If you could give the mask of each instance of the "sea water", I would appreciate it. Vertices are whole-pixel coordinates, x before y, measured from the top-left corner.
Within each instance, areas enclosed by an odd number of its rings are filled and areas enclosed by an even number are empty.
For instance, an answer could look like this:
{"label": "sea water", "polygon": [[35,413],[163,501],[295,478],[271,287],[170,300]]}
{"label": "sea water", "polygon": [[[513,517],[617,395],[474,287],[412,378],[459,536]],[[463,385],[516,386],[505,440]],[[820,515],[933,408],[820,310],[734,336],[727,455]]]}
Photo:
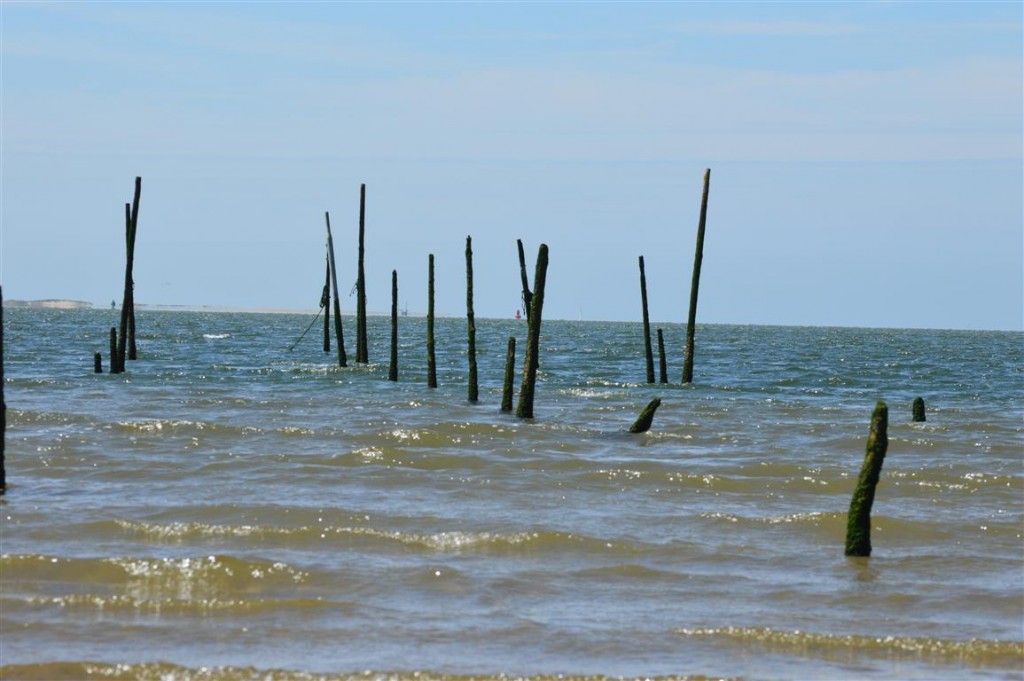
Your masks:
{"label": "sea water", "polygon": [[[477,321],[480,401],[468,403],[465,319],[437,320],[438,389],[426,387],[425,319],[399,318],[399,382],[387,381],[391,320],[370,317],[370,365],[355,365],[354,319],[344,317],[349,367],[323,351],[319,327],[289,351],[312,315],[139,311],[139,358],[121,375],[93,374],[93,352],[106,352],[115,311],[5,310],[7,492],[0,502],[0,677],[7,679],[395,679],[595,676],[772,679],[1024,679],[1024,409],[1024,334],[999,332],[698,325],[693,385],[681,385],[683,326],[664,323],[669,384],[647,384],[641,324],[544,320],[534,419],[499,412],[508,336],[518,338],[517,393],[527,334],[524,320]],[[846,512],[862,460],[872,410],[879,399],[889,405],[889,445],[874,506],[871,558],[844,557]],[[654,397],[663,399],[649,433],[625,432]],[[927,422],[911,422],[911,403],[919,395],[927,402]]]}

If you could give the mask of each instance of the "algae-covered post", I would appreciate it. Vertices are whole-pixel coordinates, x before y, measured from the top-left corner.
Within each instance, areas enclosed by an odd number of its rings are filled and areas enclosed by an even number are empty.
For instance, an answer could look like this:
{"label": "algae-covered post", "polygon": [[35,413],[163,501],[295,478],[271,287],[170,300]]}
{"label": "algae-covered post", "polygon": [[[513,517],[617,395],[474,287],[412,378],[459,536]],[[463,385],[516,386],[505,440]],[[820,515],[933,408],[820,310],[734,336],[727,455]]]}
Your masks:
{"label": "algae-covered post", "polygon": [[141,177],[136,177],[133,200],[131,211],[126,220],[126,265],[124,290],[121,314],[120,333],[117,350],[117,360],[119,372],[124,371],[127,351],[127,339],[129,331],[129,320],[134,303],[133,294],[133,272],[135,237],[136,232],[141,191]]}
{"label": "algae-covered post", "polygon": [[116,374],[120,373],[124,370],[119,366],[118,357],[118,350],[117,327],[111,327],[109,335],[110,347],[110,374]]}
{"label": "algae-covered post", "polygon": [[332,235],[329,216],[329,212],[325,212],[325,217],[327,233],[327,243],[328,257],[331,275],[331,283],[334,301],[333,300],[335,321],[334,321],[338,351],[338,359],[340,367],[347,367],[347,355],[344,344],[343,325],[340,310],[340,301],[338,292],[336,262],[334,252]]}
{"label": "algae-covered post", "polygon": [[532,296],[533,295],[529,287],[523,243],[521,239],[517,239],[518,257],[519,257],[522,291],[522,297],[524,308],[524,312],[528,322],[529,318]]}
{"label": "algae-covered post", "polygon": [[510,336],[508,340],[507,356],[506,359],[501,410],[503,412],[511,412],[513,407],[514,377],[514,371],[516,347],[516,340],[514,336]]}
{"label": "algae-covered post", "polygon": [[478,379],[476,353],[476,336],[475,317],[473,307],[473,279],[472,256],[472,241],[471,236],[467,236],[466,243],[467,308],[468,334],[468,356],[469,366],[468,389],[468,400],[472,403],[478,402]]}
{"label": "algae-covered post", "polygon": [[845,555],[866,557],[871,555],[870,526],[871,521],[870,516],[875,494],[887,448],[888,409],[885,402],[878,401],[872,415],[865,456],[848,513]]}
{"label": "algae-covered post", "polygon": [[539,344],[546,277],[546,272],[548,265],[548,248],[546,244],[541,244],[539,249],[534,280],[534,289],[529,317],[527,344],[524,361],[524,367],[517,411],[518,418],[533,418],[533,411],[538,362]]}
{"label": "algae-covered post", "polygon": [[0,494],[4,493],[6,489],[5,454],[6,426],[6,406],[4,388],[4,366],[3,355],[4,346],[3,303],[2,287],[0,287]]}
{"label": "algae-covered post", "polygon": [[356,361],[363,364],[368,363],[367,320],[365,274],[365,208],[366,186],[364,182],[360,188],[359,230],[358,243],[357,300],[357,338]]}
{"label": "algae-covered post", "polygon": [[391,342],[389,372],[388,380],[393,381],[398,381],[398,287],[397,270],[393,270],[392,277],[392,295],[391,318]]}
{"label": "algae-covered post", "polygon": [[663,333],[660,327],[657,331],[659,354],[660,383],[664,384],[668,383],[666,354]]}
{"label": "algae-covered post", "polygon": [[94,373],[100,374],[103,373],[102,360],[102,356],[100,352],[94,352]]}
{"label": "algae-covered post", "polygon": [[324,311],[323,340],[323,351],[328,354],[331,350],[330,329],[330,322],[331,314],[330,310],[331,298],[330,290],[331,274],[330,259],[328,255],[326,258],[326,268],[325,281],[320,302],[320,306]]}
{"label": "algae-covered post", "polygon": [[640,280],[642,307],[643,333],[646,364],[646,382],[652,384],[655,380],[653,356],[648,307],[648,303],[645,272],[644,256],[640,255],[639,260]]}
{"label": "algae-covered post", "polygon": [[913,402],[912,409],[912,415],[913,422],[926,422],[926,416],[925,403],[922,397],[916,397]]}
{"label": "algae-covered post", "polygon": [[654,415],[661,403],[661,398],[655,398],[650,401],[630,428],[629,432],[634,434],[648,431],[651,427]]}
{"label": "algae-covered post", "polygon": [[704,174],[702,195],[691,287],[685,347],[684,366],[682,380],[683,384],[692,383],[693,375],[694,337],[700,274],[702,261],[710,177],[711,169],[706,169]]}
{"label": "algae-covered post", "polygon": [[428,298],[427,321],[427,380],[429,388],[437,388],[436,362],[435,351],[434,322],[434,299],[435,295],[434,282],[434,255],[429,253],[428,262]]}

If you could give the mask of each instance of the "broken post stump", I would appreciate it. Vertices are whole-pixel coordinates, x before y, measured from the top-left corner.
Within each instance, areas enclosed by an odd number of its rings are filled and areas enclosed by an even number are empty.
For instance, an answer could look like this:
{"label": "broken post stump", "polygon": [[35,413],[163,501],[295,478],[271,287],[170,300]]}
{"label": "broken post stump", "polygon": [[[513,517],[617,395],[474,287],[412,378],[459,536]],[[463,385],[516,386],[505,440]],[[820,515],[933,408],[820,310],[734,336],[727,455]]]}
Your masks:
{"label": "broken post stump", "polygon": [[94,352],[94,373],[99,374],[103,373],[102,356],[100,352]]}
{"label": "broken post stump", "polygon": [[507,354],[506,359],[501,410],[503,412],[511,412],[513,407],[514,379],[514,371],[516,348],[516,340],[514,336],[510,336],[508,340]]}
{"label": "broken post stump", "polygon": [[656,411],[661,404],[661,398],[655,398],[650,401],[630,428],[629,433],[643,433],[650,429]]}
{"label": "broken post stump", "polygon": [[472,241],[471,236],[467,236],[465,254],[466,258],[467,294],[468,350],[469,373],[468,378],[468,400],[472,403],[478,402],[478,373],[476,355],[476,336],[475,317],[473,307],[473,279],[472,256]]}
{"label": "broken post stump", "polygon": [[926,422],[925,404],[922,397],[916,397],[913,402],[912,410],[913,416],[912,415],[913,422]]}
{"label": "broken post stump", "polygon": [[659,354],[660,383],[664,384],[668,383],[666,354],[663,333],[660,327],[657,331]]}
{"label": "broken post stump", "polygon": [[429,253],[428,262],[428,299],[427,322],[427,380],[429,388],[437,388],[436,360],[435,351],[434,320],[435,309],[434,304],[435,293],[434,280],[434,255]]}
{"label": "broken post stump", "polygon": [[684,384],[692,383],[693,377],[694,340],[699,284],[702,261],[710,177],[710,169],[705,169],[702,196],[691,286],[684,358],[684,366],[682,380]]}
{"label": "broken post stump", "polygon": [[652,383],[655,381],[652,345],[651,339],[645,271],[644,257],[640,255],[639,260],[640,280],[642,307],[643,333],[646,364],[646,383]]}
{"label": "broken post stump", "polygon": [[516,415],[520,418],[533,418],[534,399],[538,365],[539,344],[546,277],[546,272],[548,265],[548,248],[546,244],[541,244],[539,249],[534,280],[534,289],[529,316],[527,344],[524,361],[523,375]]}
{"label": "broken post stump", "polygon": [[398,381],[398,288],[397,271],[393,269],[392,276],[392,296],[391,319],[391,343],[389,373],[388,380],[393,381]]}
{"label": "broken post stump", "polygon": [[886,402],[878,401],[872,415],[865,456],[848,513],[845,555],[866,557],[871,555],[872,548],[870,538],[871,522],[870,515],[888,443],[887,433],[888,411]]}

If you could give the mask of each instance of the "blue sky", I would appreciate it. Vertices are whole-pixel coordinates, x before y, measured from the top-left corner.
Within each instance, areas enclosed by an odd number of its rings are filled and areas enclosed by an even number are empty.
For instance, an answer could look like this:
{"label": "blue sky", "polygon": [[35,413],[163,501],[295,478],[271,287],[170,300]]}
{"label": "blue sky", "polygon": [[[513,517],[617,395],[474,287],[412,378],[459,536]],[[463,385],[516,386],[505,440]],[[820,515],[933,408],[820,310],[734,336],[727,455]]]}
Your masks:
{"label": "blue sky", "polygon": [[523,239],[531,266],[540,242],[550,246],[546,318],[640,320],[638,256],[645,256],[652,320],[685,322],[703,171],[712,170],[699,322],[998,329],[1022,329],[1024,310],[1024,59],[1022,3],[974,2],[681,3],[0,3],[1,277],[6,298],[73,298],[104,304],[122,295],[124,211],[137,174],[143,181],[135,273],[137,302],[283,308],[315,308],[323,280],[324,212],[330,210],[345,310],[354,308],[359,185],[367,183],[367,283],[370,310],[389,310],[391,270],[398,270],[401,306],[425,311],[427,255],[437,260],[437,310],[452,315],[465,314],[465,236],[473,235],[476,315],[510,318],[520,304],[516,238]]}

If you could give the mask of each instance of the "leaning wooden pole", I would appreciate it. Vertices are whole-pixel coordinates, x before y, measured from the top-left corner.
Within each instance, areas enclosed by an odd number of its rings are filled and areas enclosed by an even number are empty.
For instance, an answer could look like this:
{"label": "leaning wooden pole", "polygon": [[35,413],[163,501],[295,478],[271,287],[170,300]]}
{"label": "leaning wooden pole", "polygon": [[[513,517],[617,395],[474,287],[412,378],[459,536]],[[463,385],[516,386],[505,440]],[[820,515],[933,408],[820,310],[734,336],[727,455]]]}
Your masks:
{"label": "leaning wooden pole", "polygon": [[328,354],[331,350],[330,321],[331,315],[330,309],[332,296],[330,292],[331,280],[331,269],[329,256],[326,257],[326,268],[325,281],[320,302],[320,306],[324,311],[323,338],[323,351]]}
{"label": "leaning wooden pole", "polygon": [[690,300],[686,336],[683,374],[682,379],[683,384],[692,383],[693,375],[694,337],[700,275],[703,253],[703,249],[711,169],[706,169],[704,175],[702,196],[690,295]]}
{"label": "leaning wooden pole", "polygon": [[507,355],[506,359],[501,410],[503,412],[511,412],[513,408],[514,378],[514,374],[516,347],[516,340],[514,336],[510,336],[508,340]]}
{"label": "leaning wooden pole", "polygon": [[427,382],[429,388],[437,388],[437,381],[435,347],[434,324],[435,305],[434,302],[435,295],[434,278],[434,255],[429,253],[428,262],[428,298],[427,321]]}
{"label": "leaning wooden pole", "polygon": [[640,282],[642,305],[643,333],[646,364],[646,383],[655,383],[654,363],[648,306],[648,302],[644,258],[641,254],[639,258]]}
{"label": "leaning wooden pole", "polygon": [[3,359],[4,349],[3,301],[2,286],[0,286],[0,494],[4,493],[6,489],[5,452],[6,428],[6,406],[4,388],[4,363]]}
{"label": "leaning wooden pole", "polygon": [[135,234],[137,227],[138,214],[141,191],[141,177],[136,177],[133,201],[127,228],[126,247],[127,252],[124,290],[121,314],[120,331],[118,340],[117,357],[119,371],[124,371],[125,367],[130,310],[134,306],[133,293],[133,273]]}
{"label": "leaning wooden pole", "polygon": [[472,254],[472,237],[467,235],[465,252],[466,258],[467,293],[468,350],[467,348],[469,366],[468,385],[468,402],[473,403],[478,402],[478,375],[476,355],[476,333],[475,318],[473,306],[473,277]]}
{"label": "leaning wooden pole", "polygon": [[358,245],[357,300],[357,338],[356,359],[357,363],[368,364],[367,317],[367,307],[365,277],[365,211],[366,185],[361,183],[360,192],[359,226]]}
{"label": "leaning wooden pole", "polygon": [[524,313],[528,322],[530,313],[532,294],[529,287],[523,243],[521,239],[517,239],[518,257],[519,257],[522,292],[522,299],[524,307]]}
{"label": "leaning wooden pole", "polygon": [[392,277],[392,295],[391,318],[391,336],[390,359],[388,380],[393,381],[398,381],[398,287],[397,270],[393,270]]}
{"label": "leaning wooden pole", "polygon": [[546,272],[548,265],[548,248],[546,244],[541,244],[539,249],[534,280],[534,288],[529,319],[527,343],[524,361],[523,375],[517,409],[517,416],[521,418],[533,418],[533,412],[535,389],[539,357],[539,345],[546,276]]}
{"label": "leaning wooden pole", "polygon": [[647,432],[651,427],[655,413],[661,404],[661,398],[655,398],[650,401],[630,428],[629,432],[635,434]]}
{"label": "leaning wooden pole", "polygon": [[875,494],[887,448],[888,409],[885,402],[878,401],[872,415],[865,457],[851,502],[848,514],[845,555],[865,557],[870,556],[872,548],[870,539],[871,521],[870,516]]}
{"label": "leaning wooden pole", "polygon": [[327,243],[328,255],[331,277],[331,283],[333,295],[334,315],[334,322],[338,352],[338,361],[340,367],[347,367],[347,356],[344,344],[343,326],[340,309],[340,299],[338,294],[337,273],[335,262],[335,257],[329,216],[329,212],[325,212],[325,217],[327,233]]}

